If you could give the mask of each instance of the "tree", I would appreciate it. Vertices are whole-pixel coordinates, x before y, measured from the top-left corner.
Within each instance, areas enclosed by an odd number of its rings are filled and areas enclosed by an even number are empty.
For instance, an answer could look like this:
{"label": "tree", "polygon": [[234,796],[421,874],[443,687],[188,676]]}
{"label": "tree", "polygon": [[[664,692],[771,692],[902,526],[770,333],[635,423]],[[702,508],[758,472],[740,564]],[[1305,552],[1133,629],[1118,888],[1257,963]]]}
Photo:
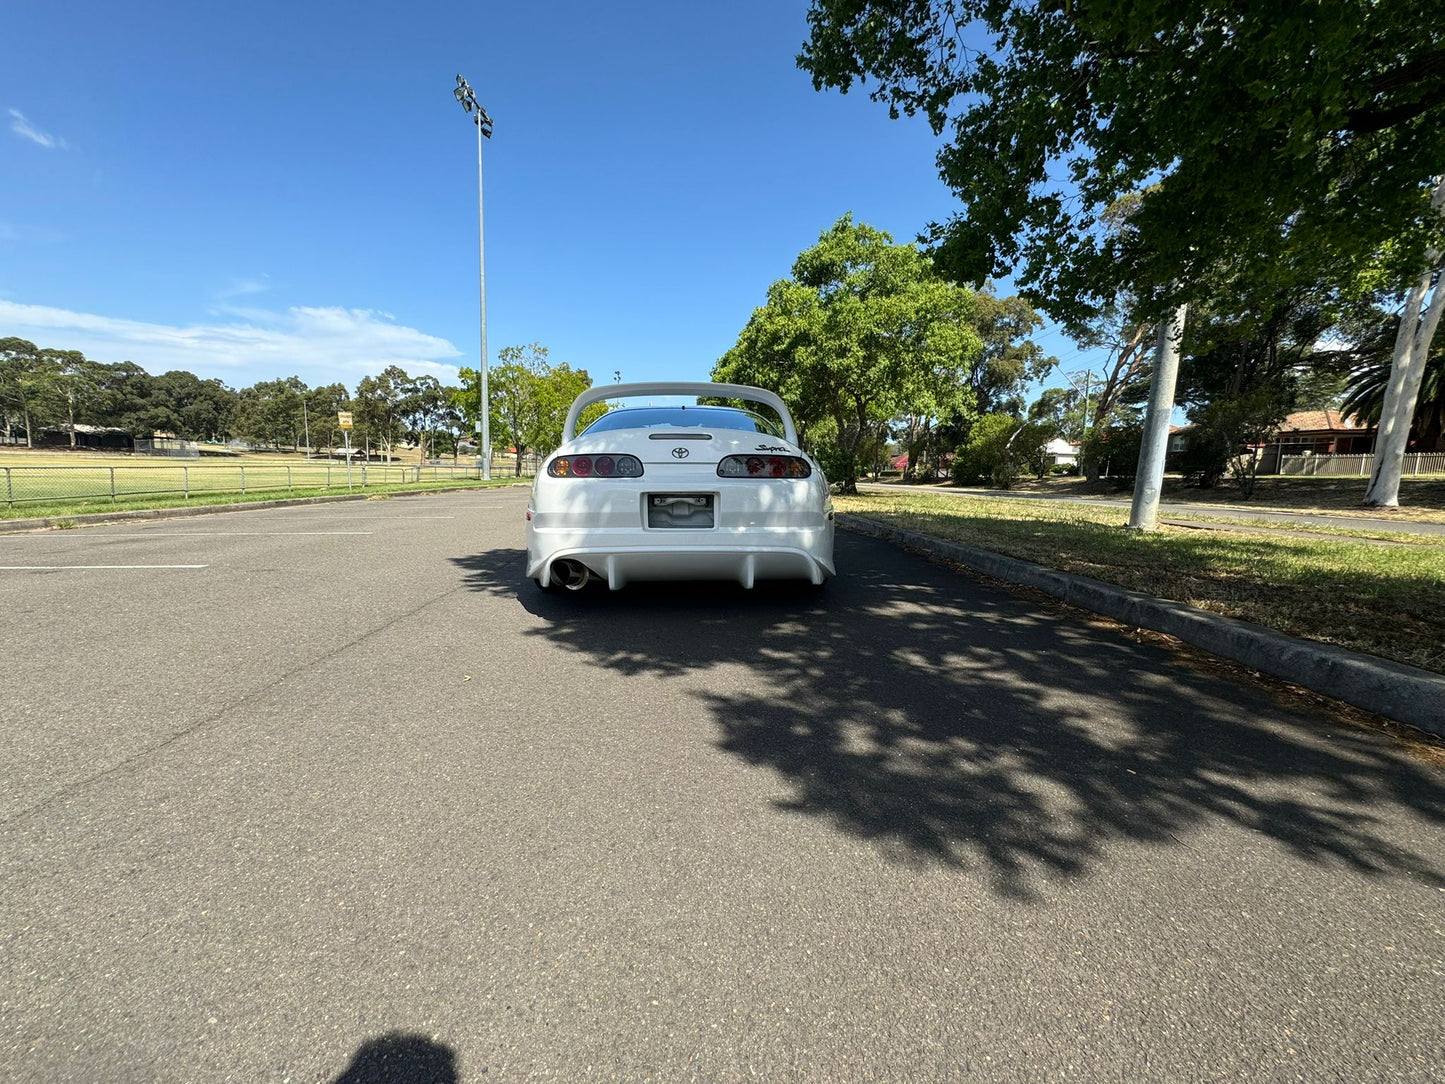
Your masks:
{"label": "tree", "polygon": [[[498,354],[501,364],[489,368],[490,423],[493,433],[501,436],[516,452],[515,470],[520,477],[524,455],[529,451],[545,457],[560,444],[566,416],[575,398],[593,385],[587,370],[572,370],[567,363],[549,364],[547,348],[540,343],[502,348]],[[479,395],[476,370],[465,367],[460,370],[462,386],[452,398],[466,424],[475,425]],[[594,403],[585,410],[579,420],[579,431],[611,408],[605,403]]]}
{"label": "tree", "polygon": [[1042,453],[1043,445],[1054,435],[1048,422],[1025,420],[1009,414],[991,414],[979,419],[966,442],[958,448],[953,467],[953,478],[956,484],[967,485],[985,484],[1004,489],[1010,488],[1026,470],[1042,475],[1045,470]]}
{"label": "tree", "polygon": [[354,439],[359,438],[381,446],[388,461],[392,458],[392,448],[404,435],[401,407],[404,396],[403,390],[410,382],[410,378],[399,366],[389,366],[377,375],[364,377],[358,384],[355,398],[356,428]]}
{"label": "tree", "polygon": [[[1415,449],[1424,452],[1445,451],[1445,346],[1437,346],[1430,354],[1423,371],[1420,390],[1409,429],[1415,436]],[[1386,398],[1391,368],[1388,360],[1382,360],[1356,370],[1340,403],[1340,410],[1347,416],[1353,415],[1360,421],[1369,424],[1378,424]]]}
{"label": "tree", "polygon": [[298,376],[259,382],[239,392],[238,424],[251,436],[278,447],[289,443],[294,451],[299,447],[300,439],[306,427],[307,419],[302,403],[309,390]]}
{"label": "tree", "polygon": [[[1407,294],[1395,346],[1390,376],[1382,404],[1370,485],[1365,496],[1365,504],[1389,507],[1397,506],[1403,461],[1430,350],[1445,304],[1445,285],[1441,285],[1445,242],[1437,242],[1427,247],[1425,268]],[[1438,218],[1445,215],[1445,174],[1436,178],[1430,203]]]}
{"label": "tree", "polygon": [[1058,358],[1045,355],[1041,347],[1030,337],[1043,326],[1043,319],[1023,298],[1015,296],[1000,298],[987,286],[975,295],[972,322],[982,341],[983,347],[979,363],[974,367],[969,380],[979,413],[1021,413],[1025,406],[1023,396],[1028,385],[1039,381],[1058,365]]}
{"label": "tree", "polygon": [[[963,214],[930,229],[941,264],[962,283],[1018,268],[1018,281],[1051,315],[1063,320],[1087,318],[1124,291],[1134,292],[1139,322],[1153,322],[1206,294],[1226,275],[1241,311],[1290,276],[1347,278],[1372,261],[1397,288],[1427,280],[1441,249],[1442,218],[1424,194],[1445,160],[1445,55],[1435,34],[1421,31],[1418,4],[1394,0],[1365,5],[1339,0],[1284,7],[1261,0],[1166,2],[1006,3],[999,0],[813,0],[810,37],[798,59],[820,89],[875,78],[874,96],[896,114],[924,112],[937,132],[951,130],[938,158],[942,175],[964,204]],[[1424,290],[1411,289],[1409,329],[1397,346],[1398,392],[1386,406],[1386,429],[1413,400],[1412,377],[1445,297],[1423,307]],[[1107,230],[1108,208],[1132,193],[1139,197],[1128,232]],[[1379,472],[1383,490],[1371,499],[1390,504],[1388,472]],[[993,53],[970,47],[987,36]]]}
{"label": "tree", "polygon": [[175,420],[172,429],[183,440],[221,441],[231,437],[236,416],[238,394],[218,379],[201,379],[187,370],[170,370],[153,379],[152,384],[156,396],[166,399]]}
{"label": "tree", "polygon": [[[566,417],[574,400],[593,385],[587,370],[574,370],[565,362],[550,368],[539,384],[538,393],[540,405],[537,428],[533,436],[533,447],[540,456],[547,456],[561,443]],[[589,405],[578,418],[577,428],[579,432],[612,408],[608,403],[600,402]]]}
{"label": "tree", "polygon": [[9,418],[13,412],[21,418],[26,434],[26,447],[34,447],[34,428],[49,416],[58,416],[63,396],[61,389],[61,369],[51,351],[41,350],[27,340],[11,337],[0,340],[0,398],[5,410],[7,432],[10,424]]}
{"label": "tree", "polygon": [[844,492],[856,492],[860,448],[881,423],[903,412],[941,417],[972,404],[967,382],[983,346],[971,323],[973,293],[940,280],[916,246],[894,243],[890,235],[844,216],[820,236],[818,244],[798,255],[790,277],[772,284],[766,305],[756,310],[733,348],[713,367],[714,380],[772,388],[782,396],[803,426],[826,419],[833,424],[837,470]]}
{"label": "tree", "polygon": [[503,347],[498,354],[499,364],[491,369],[489,386],[490,398],[491,429],[515,450],[515,476],[521,477],[523,457],[542,437],[542,421],[546,397],[540,387],[552,371],[547,362],[547,348],[538,343],[528,345]]}
{"label": "tree", "polygon": [[328,456],[333,453],[337,444],[344,442],[344,433],[339,424],[339,413],[353,408],[351,397],[345,385],[340,383],[310,388],[304,395],[312,444],[323,440]]}
{"label": "tree", "polygon": [[1028,409],[1028,420],[1042,424],[1050,430],[1050,437],[1061,436],[1071,441],[1080,441],[1083,431],[1083,395],[1073,388],[1045,388],[1037,399]]}
{"label": "tree", "polygon": [[75,427],[78,417],[87,417],[95,407],[100,396],[99,366],[85,358],[81,352],[46,349],[41,351],[41,356],[54,364],[55,393],[63,402],[69,446],[73,449],[76,445]]}
{"label": "tree", "polygon": [[424,463],[429,459],[431,437],[449,407],[448,394],[435,376],[424,374],[407,380],[400,385],[401,398],[397,408],[400,416],[409,430],[409,434],[419,448],[419,460]]}

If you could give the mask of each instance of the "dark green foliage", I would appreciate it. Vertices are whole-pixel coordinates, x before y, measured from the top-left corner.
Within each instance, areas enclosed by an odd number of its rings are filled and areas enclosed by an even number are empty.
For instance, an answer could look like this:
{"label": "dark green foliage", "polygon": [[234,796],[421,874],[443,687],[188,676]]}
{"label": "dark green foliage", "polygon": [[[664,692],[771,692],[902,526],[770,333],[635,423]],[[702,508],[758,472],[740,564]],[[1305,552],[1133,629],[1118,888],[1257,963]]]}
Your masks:
{"label": "dark green foliage", "polygon": [[[1445,450],[1445,345],[1437,345],[1428,357],[1412,423],[1412,451],[1432,452]],[[1350,382],[1341,403],[1341,410],[1348,415],[1355,415],[1361,421],[1372,425],[1379,424],[1390,366],[1388,361],[1380,361],[1357,370]]]}
{"label": "dark green foliage", "polygon": [[279,448],[300,448],[309,435],[311,447],[333,448],[343,443],[337,413],[348,409],[355,413],[354,445],[368,442],[386,449],[409,433],[420,444],[431,444],[442,430],[453,434],[461,419],[452,406],[453,392],[428,375],[413,378],[396,365],[360,380],[355,399],[341,382],[309,389],[298,376],[263,381],[236,391],[217,379],[204,380],[185,370],[173,370],[154,377],[133,361],[107,364],[91,361],[77,351],[42,349],[19,338],[0,339],[0,431],[13,432],[65,429],[84,424],[123,429],[138,438],[164,432],[186,440],[220,442],[238,436]]}
{"label": "dark green foliage", "polygon": [[883,423],[905,412],[929,418],[945,417],[973,406],[968,379],[983,347],[972,323],[975,297],[971,292],[941,280],[916,245],[894,243],[890,235],[845,216],[839,220],[795,260],[791,276],[771,284],[766,305],[755,310],[734,347],[714,365],[713,380],[764,387],[782,395],[813,449],[832,440],[838,454],[825,456],[834,467],[827,474],[846,491],[855,491],[859,470],[874,462],[868,445]]}
{"label": "dark green foliage", "polygon": [[[1428,240],[1440,236],[1440,224],[1430,213],[1422,188],[1445,161],[1445,50],[1418,0],[1327,0],[1286,6],[1260,0],[1098,0],[1082,3],[1008,3],[1001,0],[812,0],[809,37],[798,60],[821,89],[875,80],[871,93],[896,114],[921,112],[948,138],[939,155],[941,174],[963,203],[963,214],[932,229],[941,262],[959,282],[1010,272],[1059,319],[1097,310],[1131,288],[1147,316],[1230,283],[1228,294],[1246,312],[1254,295],[1330,268],[1337,281],[1367,262],[1388,264],[1384,276],[1397,285],[1421,273]],[[1111,229],[1106,217],[1122,197],[1137,197],[1126,229]]]}
{"label": "dark green foliage", "polygon": [[1137,467],[1143,433],[1142,425],[1136,424],[1110,426],[1099,429],[1091,429],[1083,442],[1081,453],[1085,460],[1096,465],[1100,475],[1107,478],[1120,488],[1132,488]]}
{"label": "dark green foliage", "polygon": [[989,485],[996,488],[1008,489],[1021,477],[1027,474],[1042,477],[1048,466],[1041,447],[1054,435],[1051,427],[1046,423],[1024,421],[1011,415],[993,414],[979,419],[966,442],[958,448],[952,468],[952,476],[956,485]]}
{"label": "dark green foliage", "polygon": [[1259,462],[1256,449],[1272,436],[1289,411],[1289,391],[1280,383],[1268,383],[1242,394],[1218,398],[1192,409],[1189,416],[1192,425],[1188,447],[1179,466],[1185,475],[1194,478],[1204,489],[1217,485],[1228,471],[1245,497],[1252,495]]}

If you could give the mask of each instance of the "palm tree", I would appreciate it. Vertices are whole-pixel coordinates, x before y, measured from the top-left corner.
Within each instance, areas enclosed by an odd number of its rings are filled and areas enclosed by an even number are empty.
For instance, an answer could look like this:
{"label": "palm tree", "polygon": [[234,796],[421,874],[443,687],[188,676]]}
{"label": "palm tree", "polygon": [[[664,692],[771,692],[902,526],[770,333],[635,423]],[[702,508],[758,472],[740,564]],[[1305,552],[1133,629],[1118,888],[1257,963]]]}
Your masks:
{"label": "palm tree", "polygon": [[[1445,451],[1445,346],[1440,346],[1428,356],[1411,428],[1415,439],[1411,450],[1424,452]],[[1343,416],[1353,415],[1363,423],[1377,426],[1381,414],[1391,363],[1387,360],[1358,370],[1352,377],[1340,408]]]}

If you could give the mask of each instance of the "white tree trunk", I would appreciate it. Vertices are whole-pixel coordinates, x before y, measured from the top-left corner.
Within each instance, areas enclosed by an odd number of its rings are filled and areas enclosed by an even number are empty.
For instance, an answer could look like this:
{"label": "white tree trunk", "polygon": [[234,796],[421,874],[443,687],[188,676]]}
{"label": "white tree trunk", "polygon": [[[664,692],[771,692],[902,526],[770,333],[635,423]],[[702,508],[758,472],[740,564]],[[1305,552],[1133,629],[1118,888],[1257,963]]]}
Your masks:
{"label": "white tree trunk", "polygon": [[1146,412],[1128,528],[1139,530],[1157,530],[1158,510],[1168,449],[1170,420],[1173,412],[1182,338],[1187,314],[1187,305],[1181,305],[1165,316],[1159,327],[1154,370]]}
{"label": "white tree trunk", "polygon": [[[1384,507],[1397,507],[1403,462],[1430,346],[1445,306],[1445,285],[1437,285],[1426,304],[1442,253],[1433,249],[1427,252],[1427,268],[1407,296],[1395,345],[1390,375],[1382,408],[1369,485],[1363,504]],[[1432,207],[1439,213],[1445,213],[1445,176],[1437,178],[1431,197]]]}

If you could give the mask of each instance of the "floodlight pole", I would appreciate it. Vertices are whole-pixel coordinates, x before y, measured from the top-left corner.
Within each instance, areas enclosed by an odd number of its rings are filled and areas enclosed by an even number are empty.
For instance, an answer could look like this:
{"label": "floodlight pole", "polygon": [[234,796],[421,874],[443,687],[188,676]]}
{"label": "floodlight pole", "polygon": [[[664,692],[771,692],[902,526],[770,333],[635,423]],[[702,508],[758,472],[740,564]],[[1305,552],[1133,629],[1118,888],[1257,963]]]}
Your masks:
{"label": "floodlight pole", "polygon": [[479,410],[483,479],[490,480],[492,453],[490,437],[489,393],[484,240],[482,125],[477,123],[478,184],[480,331],[480,387]]}
{"label": "floodlight pole", "polygon": [[482,479],[491,479],[491,451],[489,407],[489,381],[486,312],[483,187],[483,161],[482,144],[483,136],[491,137],[492,119],[479,104],[471,87],[462,76],[458,75],[454,96],[470,116],[475,112],[473,119],[477,127],[479,251],[480,349],[479,380],[479,409],[475,433],[480,439],[479,457]]}

